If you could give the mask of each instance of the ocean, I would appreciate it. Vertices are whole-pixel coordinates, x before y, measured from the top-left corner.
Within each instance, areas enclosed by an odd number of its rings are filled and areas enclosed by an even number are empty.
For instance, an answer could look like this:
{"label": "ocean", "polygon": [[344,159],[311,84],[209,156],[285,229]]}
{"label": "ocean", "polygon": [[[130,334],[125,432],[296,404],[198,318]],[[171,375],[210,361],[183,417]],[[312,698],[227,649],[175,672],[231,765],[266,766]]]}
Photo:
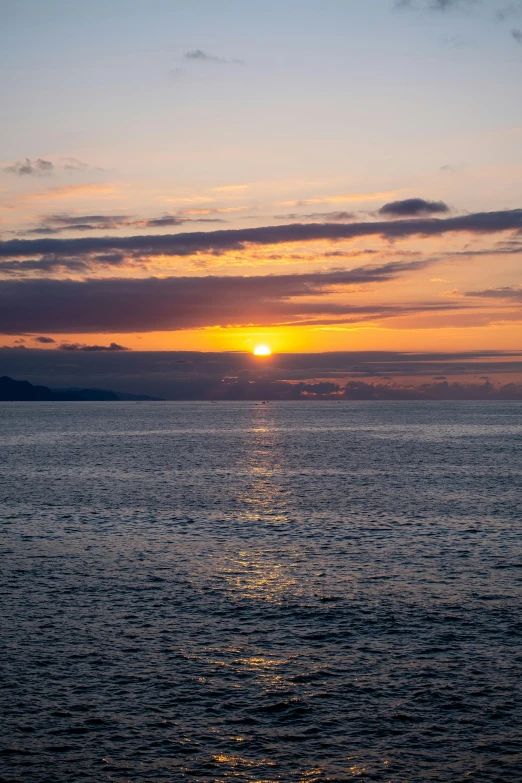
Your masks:
{"label": "ocean", "polygon": [[336,781],[520,783],[521,773],[522,403],[335,402],[280,403],[0,403],[0,510],[2,529],[2,736],[0,743],[0,780],[6,783],[198,782],[313,783]]}

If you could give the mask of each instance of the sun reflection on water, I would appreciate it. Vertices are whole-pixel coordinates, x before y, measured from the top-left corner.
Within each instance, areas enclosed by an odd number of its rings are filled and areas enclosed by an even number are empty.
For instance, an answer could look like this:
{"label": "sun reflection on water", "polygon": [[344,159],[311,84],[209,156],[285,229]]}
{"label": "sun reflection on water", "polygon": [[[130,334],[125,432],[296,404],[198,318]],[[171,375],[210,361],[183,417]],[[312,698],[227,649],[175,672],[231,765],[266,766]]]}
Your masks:
{"label": "sun reflection on water", "polygon": [[282,449],[272,409],[255,405],[252,409],[252,422],[249,431],[248,449],[243,469],[247,472],[249,479],[239,493],[237,499],[243,508],[244,521],[262,520],[271,524],[286,523],[286,491],[282,482],[284,474],[284,449]]}
{"label": "sun reflection on water", "polygon": [[[269,759],[263,758],[255,760],[247,757],[233,754],[221,753],[213,756],[211,760],[217,765],[220,770],[220,774],[225,775],[226,778],[234,778],[252,783],[276,783],[279,781],[283,783],[284,778],[278,776],[274,777],[272,771],[269,778],[263,777],[259,778],[248,775],[248,771],[266,768],[272,770],[279,766],[278,762]],[[299,783],[319,783],[320,780],[327,782],[330,778],[324,778],[324,769],[317,767],[301,773]]]}
{"label": "sun reflection on water", "polygon": [[294,593],[297,587],[297,580],[291,572],[292,563],[285,563],[274,561],[272,553],[264,551],[256,552],[241,551],[227,563],[222,565],[221,575],[225,580],[228,588],[236,598],[259,599],[272,602],[281,602],[285,594]]}

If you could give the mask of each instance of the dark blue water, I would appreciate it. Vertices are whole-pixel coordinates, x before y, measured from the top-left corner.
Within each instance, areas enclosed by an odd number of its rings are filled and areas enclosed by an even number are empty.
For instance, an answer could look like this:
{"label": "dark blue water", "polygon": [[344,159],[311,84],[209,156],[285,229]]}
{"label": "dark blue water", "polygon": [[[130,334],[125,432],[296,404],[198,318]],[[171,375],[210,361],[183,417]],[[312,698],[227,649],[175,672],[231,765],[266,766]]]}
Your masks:
{"label": "dark blue water", "polygon": [[9,403],[0,405],[0,511],[2,519],[2,703],[1,780],[22,782],[233,781],[308,783],[323,781],[441,782],[522,780],[521,737],[522,405],[515,403],[233,403],[229,404]]}

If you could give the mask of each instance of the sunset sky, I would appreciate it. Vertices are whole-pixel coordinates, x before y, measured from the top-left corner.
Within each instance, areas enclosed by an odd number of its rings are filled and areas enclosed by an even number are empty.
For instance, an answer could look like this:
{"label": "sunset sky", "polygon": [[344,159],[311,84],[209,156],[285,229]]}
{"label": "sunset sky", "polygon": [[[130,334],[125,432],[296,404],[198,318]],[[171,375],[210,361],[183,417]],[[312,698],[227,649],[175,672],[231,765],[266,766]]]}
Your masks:
{"label": "sunset sky", "polygon": [[264,342],[275,352],[367,351],[513,351],[521,348],[522,294],[522,3],[505,0],[311,0],[248,2],[232,0],[90,0],[2,0],[0,25],[1,97],[4,120],[0,127],[0,344],[54,351],[62,344],[120,346],[141,351],[249,351]]}

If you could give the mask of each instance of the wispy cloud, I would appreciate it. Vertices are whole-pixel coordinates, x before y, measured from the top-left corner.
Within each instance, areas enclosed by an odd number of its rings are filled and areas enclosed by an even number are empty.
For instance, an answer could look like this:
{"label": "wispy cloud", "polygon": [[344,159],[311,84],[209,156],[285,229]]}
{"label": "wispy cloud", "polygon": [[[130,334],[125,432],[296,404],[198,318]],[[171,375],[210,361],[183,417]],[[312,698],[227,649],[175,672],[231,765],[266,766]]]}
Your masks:
{"label": "wispy cloud", "polygon": [[94,170],[100,171],[100,169],[73,157],[60,157],[53,161],[39,157],[33,160],[27,157],[21,160],[16,161],[1,169],[5,173],[14,174],[18,176],[39,176],[51,174],[58,170],[68,172],[72,172]]}
{"label": "wispy cloud", "polygon": [[512,18],[514,18],[522,14],[522,0],[514,0],[496,11],[496,18],[500,21],[506,21]]}
{"label": "wispy cloud", "polygon": [[101,171],[104,169],[92,165],[73,157],[60,157],[55,165],[59,168],[61,168],[66,171],[86,171],[90,170]]}
{"label": "wispy cloud", "polygon": [[339,202],[364,202],[380,200],[396,196],[396,191],[389,191],[387,192],[361,193],[342,194],[287,201],[279,202],[277,206],[296,207],[300,207],[309,206],[317,204],[323,204]]}
{"label": "wispy cloud", "polygon": [[[129,263],[128,256],[120,252],[108,252],[106,253],[92,254],[76,257],[58,256],[52,253],[43,255],[38,258],[19,260],[14,258],[0,263],[0,270],[2,274],[17,277],[36,274],[43,275],[49,275],[57,273],[78,274],[85,274],[89,272],[122,267]],[[139,266],[139,261],[134,261],[135,265]]]}
{"label": "wispy cloud", "polygon": [[186,72],[184,68],[179,67],[175,67],[168,71],[168,78],[172,81],[177,81],[185,76]]}
{"label": "wispy cloud", "polygon": [[248,210],[254,209],[253,207],[246,205],[240,205],[242,206],[226,207],[203,208],[187,209],[181,210],[179,214],[186,215],[198,215],[221,214],[233,213]]}
{"label": "wispy cloud", "polygon": [[522,286],[504,286],[506,287],[493,288],[475,291],[470,291],[465,293],[465,296],[470,297],[493,299],[499,299],[522,304]]}
{"label": "wispy cloud", "polygon": [[85,232],[107,230],[115,230],[127,228],[166,228],[178,226],[188,223],[225,223],[225,219],[208,217],[189,217],[177,214],[165,214],[159,217],[147,218],[140,218],[130,215],[82,215],[57,214],[53,215],[42,216],[38,227],[29,229],[20,233],[26,234],[53,235],[74,231]]}
{"label": "wispy cloud", "polygon": [[186,52],[183,57],[187,60],[202,62],[217,63],[223,64],[244,65],[244,61],[238,58],[228,58],[216,56],[206,53],[200,49],[197,49]]}
{"label": "wispy cloud", "polygon": [[3,172],[10,173],[20,176],[40,176],[50,174],[54,169],[54,165],[51,161],[40,158],[33,160],[26,158],[25,159],[17,161],[3,168]]}
{"label": "wispy cloud", "polygon": [[335,211],[331,212],[318,212],[305,214],[293,213],[273,216],[275,220],[286,220],[297,221],[308,220],[324,222],[349,222],[355,219],[355,214],[344,211]]}
{"label": "wispy cloud", "polygon": [[[401,10],[414,10],[438,12],[449,12],[453,10],[482,6],[490,15],[491,21],[497,20],[497,22],[504,23],[514,19],[522,14],[522,4],[521,0],[515,0],[498,9],[493,13],[491,11],[489,3],[484,3],[483,0],[394,0],[394,8]],[[459,36],[452,36],[442,40],[447,44],[461,46],[467,43]],[[514,28],[510,31],[512,37],[516,43],[522,45],[522,31],[518,28]]]}
{"label": "wispy cloud", "polygon": [[458,8],[475,4],[479,4],[482,0],[395,0],[394,4],[395,8],[399,9],[418,8],[426,10],[443,12]]}

